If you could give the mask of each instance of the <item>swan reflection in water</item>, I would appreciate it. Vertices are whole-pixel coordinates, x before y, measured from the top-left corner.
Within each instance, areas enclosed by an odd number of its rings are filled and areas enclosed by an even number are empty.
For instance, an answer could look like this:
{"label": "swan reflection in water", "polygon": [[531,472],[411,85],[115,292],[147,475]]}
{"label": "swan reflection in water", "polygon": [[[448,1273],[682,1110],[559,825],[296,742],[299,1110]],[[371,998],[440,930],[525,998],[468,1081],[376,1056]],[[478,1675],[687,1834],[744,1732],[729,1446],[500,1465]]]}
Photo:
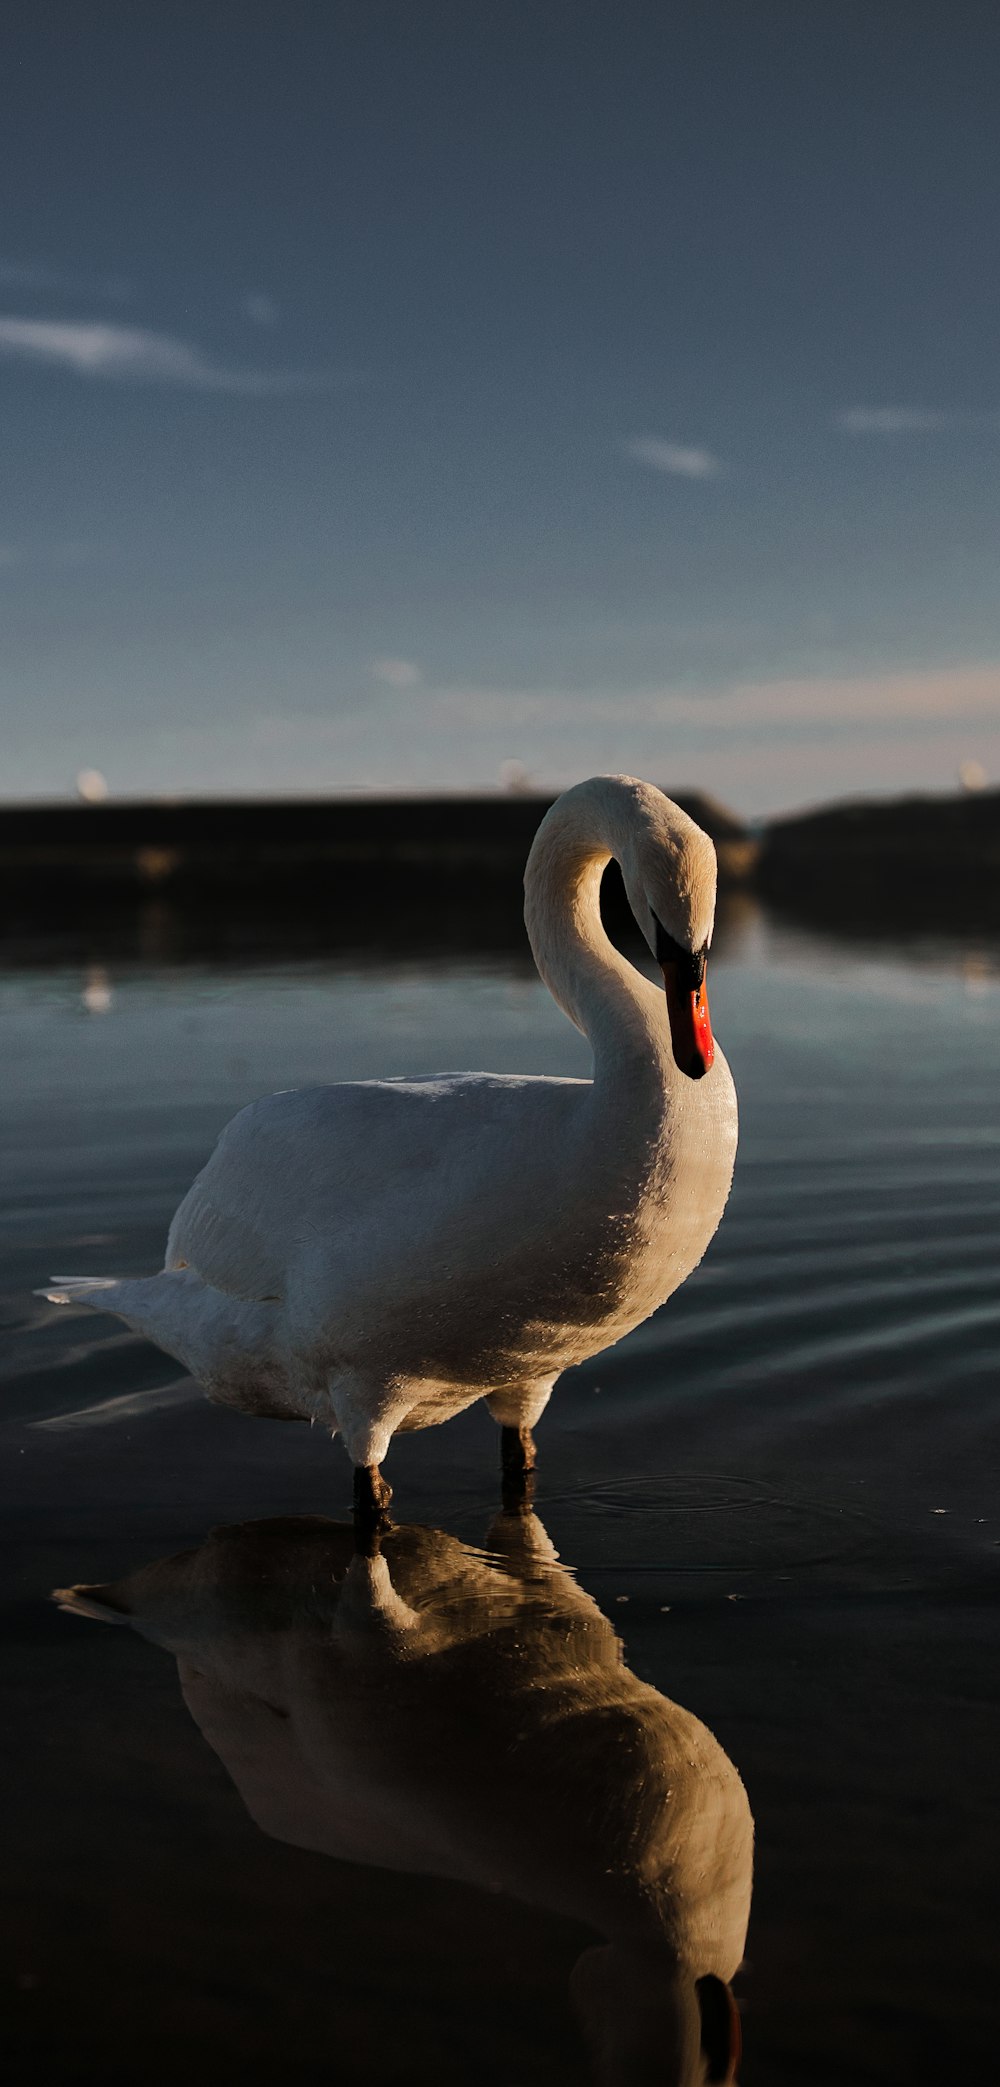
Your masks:
{"label": "swan reflection in water", "polygon": [[538,1517],[525,1510],[496,1518],[484,1553],[436,1530],[401,1525],[364,1553],[350,1529],[318,1517],[262,1521],[215,1531],[200,1547],[144,1568],[113,1585],[58,1590],[57,1600],[79,1613],[125,1623],[175,1655],[186,1705],[262,1831],[279,1840],[343,1860],[485,1887],[587,1925],[603,1940],[583,1952],[571,1974],[571,1998],[601,2087],[685,2087],[736,2079],[739,2021],[728,1985],[742,1958],[751,1894],[753,1823],[744,1787],[732,1763],[702,1722],[630,1673],[611,1623],[558,1559]]}

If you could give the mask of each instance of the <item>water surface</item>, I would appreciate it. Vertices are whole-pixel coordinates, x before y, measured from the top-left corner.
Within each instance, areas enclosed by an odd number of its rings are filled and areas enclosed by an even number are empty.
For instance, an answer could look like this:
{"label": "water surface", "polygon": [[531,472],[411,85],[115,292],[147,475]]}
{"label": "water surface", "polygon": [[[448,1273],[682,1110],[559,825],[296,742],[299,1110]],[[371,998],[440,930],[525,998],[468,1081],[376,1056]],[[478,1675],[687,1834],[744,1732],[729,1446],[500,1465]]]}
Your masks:
{"label": "water surface", "polygon": [[[923,2082],[989,2066],[997,1843],[997,1367],[1000,1350],[997,975],[988,950],[863,950],[779,932],[751,917],[736,925],[711,966],[712,1012],[741,1094],[741,1149],[729,1212],[700,1270],[652,1322],[561,1382],[540,1429],[539,1517],[562,1561],[620,1634],[630,1671],[708,1726],[743,1777],[757,1824],[756,1884],[741,1995],[745,2082]],[[2,1416],[12,1738],[19,1788],[5,1894],[14,1962],[14,2076],[27,2081],[263,2078],[278,2068],[290,2080],[560,2082],[583,2077],[567,1982],[583,1943],[567,1913],[463,1874],[396,1872],[265,1837],[183,1704],[172,1660],[134,1634],[61,1614],[45,1599],[52,1586],[113,1580],[256,1517],[347,1517],[351,1475],[342,1451],[308,1428],[246,1420],[208,1407],[171,1362],[110,1319],[49,1307],[30,1293],[53,1273],[125,1273],[157,1267],[169,1217],[224,1121],[253,1095],[327,1079],[472,1068],[586,1073],[588,1052],[522,961],[463,953],[418,962],[307,960],[222,966],[100,961],[9,971],[0,987],[5,1092],[0,1142],[6,1191],[0,1249],[6,1351]],[[401,1521],[483,1547],[496,1509],[497,1432],[481,1408],[439,1429],[397,1440],[388,1465]]]}

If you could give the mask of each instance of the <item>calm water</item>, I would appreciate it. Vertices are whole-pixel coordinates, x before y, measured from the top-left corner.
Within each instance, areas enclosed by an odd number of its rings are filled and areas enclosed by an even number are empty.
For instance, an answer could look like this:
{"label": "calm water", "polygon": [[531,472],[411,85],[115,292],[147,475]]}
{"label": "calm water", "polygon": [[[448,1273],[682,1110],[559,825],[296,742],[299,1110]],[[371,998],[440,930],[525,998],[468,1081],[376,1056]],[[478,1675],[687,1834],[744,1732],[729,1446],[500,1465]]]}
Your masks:
{"label": "calm water", "polygon": [[[2,980],[4,1432],[9,1714],[18,1795],[3,1893],[11,1938],[14,2076],[22,2081],[315,2080],[565,2083],[586,2078],[572,1967],[605,1928],[601,1905],[552,1838],[558,1805],[626,1807],[660,1767],[626,1768],[607,1743],[550,1761],[527,1713],[497,1742],[511,1703],[538,1702],[539,1648],[564,1640],[591,1716],[611,1622],[632,1675],[665,1698],[661,1768],[677,1704],[706,1726],[742,1775],[756,1822],[756,1886],[740,1994],[746,2083],[907,2083],[990,2076],[996,1941],[998,1628],[997,1363],[1000,1354],[999,977],[983,952],[861,951],[788,937],[748,917],[712,963],[712,1011],[741,1093],[742,1143],[730,1208],[703,1266],[662,1313],[618,1348],[564,1379],[541,1426],[534,1561],[498,1559],[496,1432],[482,1409],[394,1445],[388,1467],[402,1524],[390,1586],[471,1664],[434,1666],[420,1701],[385,1632],[353,1725],[355,1638],[336,1684],[322,1664],[337,1633],[315,1589],[345,1580],[351,1547],[336,1529],[299,1521],[209,1542],[210,1532],[265,1517],[348,1517],[349,1465],[320,1434],[209,1409],[173,1364],[111,1320],[49,1307],[30,1295],[52,1273],[127,1273],[157,1266],[169,1216],[226,1118],[252,1095],[315,1081],[465,1067],[586,1073],[586,1049],[526,969],[464,957],[426,965],[31,970]],[[62,1614],[46,1600],[51,1587],[117,1579],[197,1546],[198,1601],[182,1569],[164,1567],[134,1632]],[[613,2079],[669,2078],[620,2052]]]}

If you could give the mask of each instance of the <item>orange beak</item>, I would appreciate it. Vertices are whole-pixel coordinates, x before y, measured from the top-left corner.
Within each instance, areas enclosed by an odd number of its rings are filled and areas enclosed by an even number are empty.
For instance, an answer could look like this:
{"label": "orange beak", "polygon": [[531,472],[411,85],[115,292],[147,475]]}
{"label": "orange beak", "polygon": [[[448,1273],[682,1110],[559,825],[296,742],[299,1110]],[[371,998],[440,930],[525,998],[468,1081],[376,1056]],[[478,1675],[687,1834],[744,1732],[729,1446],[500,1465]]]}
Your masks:
{"label": "orange beak", "polygon": [[677,964],[666,962],[661,967],[665,987],[674,1059],[680,1070],[693,1079],[698,1079],[708,1072],[714,1062],[714,1042],[712,1034],[704,971],[697,989],[692,990],[687,980],[682,981]]}

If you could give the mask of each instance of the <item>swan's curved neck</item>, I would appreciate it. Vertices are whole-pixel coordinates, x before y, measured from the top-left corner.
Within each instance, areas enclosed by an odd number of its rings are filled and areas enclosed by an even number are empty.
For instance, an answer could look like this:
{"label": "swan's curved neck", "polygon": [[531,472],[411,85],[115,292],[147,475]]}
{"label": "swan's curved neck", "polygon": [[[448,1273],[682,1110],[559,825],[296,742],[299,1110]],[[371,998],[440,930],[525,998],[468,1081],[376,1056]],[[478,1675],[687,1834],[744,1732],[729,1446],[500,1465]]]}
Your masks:
{"label": "swan's curved neck", "polygon": [[665,1072],[670,1057],[668,1029],[662,996],[611,943],[601,921],[599,896],[603,872],[611,857],[620,860],[626,844],[627,808],[605,791],[585,785],[560,799],[543,821],[531,850],[525,875],[525,923],[538,971],[561,1008],[587,1037],[594,1052],[595,1079],[636,1058]]}

